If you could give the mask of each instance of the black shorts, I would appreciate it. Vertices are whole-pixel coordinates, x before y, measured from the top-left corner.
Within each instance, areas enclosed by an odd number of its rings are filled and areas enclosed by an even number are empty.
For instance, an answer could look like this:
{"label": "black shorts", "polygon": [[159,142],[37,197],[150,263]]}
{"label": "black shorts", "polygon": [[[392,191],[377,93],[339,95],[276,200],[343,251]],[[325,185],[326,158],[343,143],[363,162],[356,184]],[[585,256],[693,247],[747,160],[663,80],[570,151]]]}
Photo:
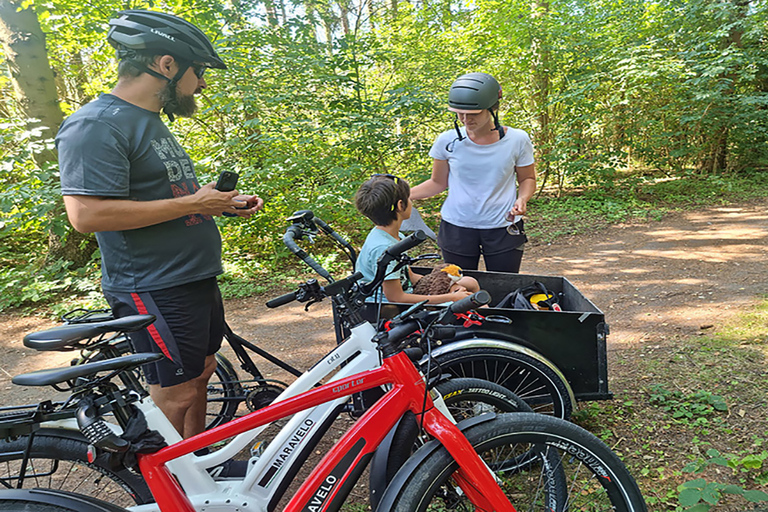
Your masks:
{"label": "black shorts", "polygon": [[216,278],[212,278],[165,289],[147,292],[103,292],[116,318],[137,314],[152,314],[157,317],[156,321],[146,329],[129,335],[135,352],[151,352],[164,354],[166,358],[143,367],[147,383],[167,387],[183,383],[200,376],[204,370],[205,358],[216,353],[221,346],[224,332],[224,309]]}
{"label": "black shorts", "polygon": [[459,227],[443,220],[440,224],[438,235],[438,245],[444,250],[461,256],[474,257],[481,254],[489,256],[508,252],[516,249],[521,250],[523,245],[527,242],[522,219],[516,223],[520,231],[519,235],[510,235],[505,227],[489,229],[478,229]]}
{"label": "black shorts", "polygon": [[444,221],[441,222],[438,237],[438,242],[445,262],[455,264],[466,270],[477,270],[480,256],[483,256],[486,270],[492,271],[518,273],[521,265],[524,245],[527,241],[522,220],[516,223],[520,233],[515,235],[510,235],[505,227],[488,229],[477,229],[460,227]]}

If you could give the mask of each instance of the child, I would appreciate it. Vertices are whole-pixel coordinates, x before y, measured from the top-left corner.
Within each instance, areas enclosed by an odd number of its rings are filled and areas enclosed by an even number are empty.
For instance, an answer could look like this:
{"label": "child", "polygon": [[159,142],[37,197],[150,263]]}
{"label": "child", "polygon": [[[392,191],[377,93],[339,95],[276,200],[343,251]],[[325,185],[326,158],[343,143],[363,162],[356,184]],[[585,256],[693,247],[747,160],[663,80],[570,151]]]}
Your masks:
{"label": "child", "polygon": [[[376,274],[377,262],[384,251],[404,237],[399,231],[403,221],[410,217],[412,208],[409,185],[405,180],[389,174],[376,174],[362,185],[355,196],[356,208],[376,225],[369,233],[357,259],[356,270],[362,273],[364,280],[370,282]],[[432,304],[438,304],[459,300],[480,289],[476,279],[467,276],[463,277],[451,286],[449,293],[434,295],[421,295],[412,293],[412,287],[422,276],[417,275],[409,267],[404,267],[396,273],[391,272],[397,262],[392,262],[382,286],[385,302],[414,303],[427,300]]]}

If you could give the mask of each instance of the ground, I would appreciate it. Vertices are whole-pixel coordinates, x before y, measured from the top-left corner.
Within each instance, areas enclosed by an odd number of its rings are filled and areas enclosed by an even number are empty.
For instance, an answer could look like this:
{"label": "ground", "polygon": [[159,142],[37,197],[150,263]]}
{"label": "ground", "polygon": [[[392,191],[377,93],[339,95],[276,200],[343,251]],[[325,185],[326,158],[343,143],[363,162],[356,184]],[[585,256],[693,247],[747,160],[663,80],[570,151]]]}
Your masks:
{"label": "ground", "polygon": [[[666,510],[670,502],[655,479],[673,478],[668,473],[683,467],[694,453],[705,450],[696,444],[697,431],[678,430],[655,411],[643,416],[637,409],[649,407],[648,388],[659,378],[672,391],[691,393],[685,373],[697,372],[697,365],[711,366],[711,360],[697,360],[696,336],[705,336],[752,309],[767,294],[765,261],[768,254],[768,199],[753,202],[670,214],[659,221],[612,226],[580,237],[562,238],[551,244],[537,244],[534,238],[526,251],[521,273],[565,276],[604,312],[611,329],[608,338],[609,388],[616,394],[615,409],[626,416],[629,407],[636,420],[623,423],[611,418],[612,434],[606,437],[629,459],[630,466],[637,472],[645,495],[654,498],[653,510]],[[313,305],[307,313],[297,303],[270,311],[264,306],[267,296],[226,302],[227,317],[234,330],[298,368],[307,368],[336,343],[329,303]],[[34,354],[22,346],[23,334],[55,325],[50,319],[0,314],[0,404],[28,403],[51,393],[47,390],[18,389],[10,383],[11,375],[66,363],[72,355],[65,353]],[[736,421],[726,432],[737,441],[768,437],[765,402],[754,404],[754,396],[744,397],[744,404],[729,403],[728,419]],[[751,350],[760,355],[749,360],[748,382],[766,382],[768,367],[765,362],[766,340],[748,340]],[[636,427],[638,415],[650,419],[641,432]],[[269,370],[268,377],[287,380],[284,372]],[[721,505],[715,510],[745,510],[743,501],[740,509]],[[654,431],[654,422],[664,422],[665,428]],[[667,473],[658,470],[662,460]],[[739,382],[735,373],[729,382]],[[715,382],[709,392],[719,387]]]}

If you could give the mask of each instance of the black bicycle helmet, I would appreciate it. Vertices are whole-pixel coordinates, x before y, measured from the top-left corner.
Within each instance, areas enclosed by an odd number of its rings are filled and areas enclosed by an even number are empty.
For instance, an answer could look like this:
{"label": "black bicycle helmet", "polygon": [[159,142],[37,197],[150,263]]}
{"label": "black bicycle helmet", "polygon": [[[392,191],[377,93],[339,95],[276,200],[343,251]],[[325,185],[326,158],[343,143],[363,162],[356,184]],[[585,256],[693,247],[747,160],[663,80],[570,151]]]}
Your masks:
{"label": "black bicycle helmet", "polygon": [[207,36],[196,26],[177,16],[154,11],[140,10],[125,10],[109,21],[109,30],[107,36],[108,42],[120,52],[131,52],[154,51],[165,52],[190,64],[200,64],[210,68],[227,69],[226,65],[217,54]]}
{"label": "black bicycle helmet", "polygon": [[[497,112],[493,108],[502,97],[502,90],[500,84],[492,75],[480,72],[463,74],[452,83],[448,96],[449,110],[458,114],[476,114],[486,110],[490,111],[494,119],[495,127],[499,134],[499,139],[503,138],[505,134],[504,130],[499,121]],[[459,129],[458,119],[454,119],[454,126],[460,141],[464,138]]]}

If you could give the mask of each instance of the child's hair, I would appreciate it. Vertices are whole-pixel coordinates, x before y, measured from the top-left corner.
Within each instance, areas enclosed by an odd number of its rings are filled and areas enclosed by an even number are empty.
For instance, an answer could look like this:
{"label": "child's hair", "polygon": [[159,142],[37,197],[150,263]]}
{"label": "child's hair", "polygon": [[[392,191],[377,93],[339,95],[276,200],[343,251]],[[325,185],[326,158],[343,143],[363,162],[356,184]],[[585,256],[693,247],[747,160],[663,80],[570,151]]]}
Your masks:
{"label": "child's hair", "polygon": [[358,211],[367,217],[375,224],[379,226],[386,226],[397,220],[397,206],[401,200],[407,205],[410,194],[410,187],[406,180],[389,174],[377,174],[362,184],[355,196],[355,203]]}

